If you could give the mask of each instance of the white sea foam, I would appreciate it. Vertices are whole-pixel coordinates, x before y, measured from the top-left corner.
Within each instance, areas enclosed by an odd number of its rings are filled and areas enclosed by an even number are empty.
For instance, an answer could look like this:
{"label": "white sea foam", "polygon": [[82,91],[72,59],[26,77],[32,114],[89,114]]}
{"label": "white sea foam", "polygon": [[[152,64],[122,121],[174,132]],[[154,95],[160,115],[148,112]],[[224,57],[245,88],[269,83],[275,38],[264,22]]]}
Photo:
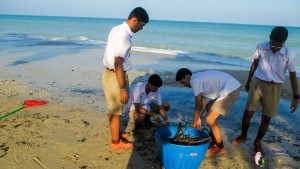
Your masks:
{"label": "white sea foam", "polygon": [[143,52],[154,53],[162,54],[175,55],[187,53],[185,52],[180,50],[164,49],[155,48],[141,47],[132,47],[132,50],[135,51]]}

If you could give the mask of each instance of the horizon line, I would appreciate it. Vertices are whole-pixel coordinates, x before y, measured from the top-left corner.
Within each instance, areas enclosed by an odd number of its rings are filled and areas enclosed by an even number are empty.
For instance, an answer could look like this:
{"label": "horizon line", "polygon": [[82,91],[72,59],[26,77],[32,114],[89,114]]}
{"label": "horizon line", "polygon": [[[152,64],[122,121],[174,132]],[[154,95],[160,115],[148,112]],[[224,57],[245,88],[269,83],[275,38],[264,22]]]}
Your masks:
{"label": "horizon line", "polygon": [[[219,24],[224,24],[241,25],[258,26],[273,26],[271,27],[278,26],[282,26],[296,28],[300,28],[300,24],[299,26],[285,25],[276,25],[258,24],[245,23],[241,23],[227,22],[229,23],[223,22],[217,22],[201,21],[197,21],[179,20],[173,20],[155,19],[151,19],[150,21],[159,21],[176,22],[185,22],[198,23],[202,23]],[[26,14],[6,14],[0,13],[0,15],[15,16],[25,16],[42,17],[57,17],[74,18],[83,18],[100,19],[114,19],[121,20],[125,20],[128,18],[107,18],[103,17],[85,16],[69,16],[51,15],[44,15]]]}

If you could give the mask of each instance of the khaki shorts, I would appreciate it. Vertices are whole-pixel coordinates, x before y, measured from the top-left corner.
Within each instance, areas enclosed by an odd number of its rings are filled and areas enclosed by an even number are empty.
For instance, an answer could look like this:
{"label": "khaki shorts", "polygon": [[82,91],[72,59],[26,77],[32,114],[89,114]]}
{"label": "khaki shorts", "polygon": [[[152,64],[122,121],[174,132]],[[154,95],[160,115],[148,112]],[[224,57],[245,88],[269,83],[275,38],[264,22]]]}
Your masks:
{"label": "khaki shorts", "polygon": [[[106,102],[110,112],[115,115],[122,115],[125,107],[125,104],[122,104],[119,99],[120,92],[120,88],[117,80],[116,75],[114,71],[108,70],[105,68],[104,67],[102,78],[102,82],[105,96]],[[127,91],[129,87],[129,83],[127,74],[125,72],[125,80]]]}
{"label": "khaki shorts", "polygon": [[257,78],[253,78],[251,82],[248,97],[246,108],[246,110],[251,111],[258,111],[262,104],[262,113],[267,116],[270,117],[274,117],[276,116],[278,111],[278,107],[282,91],[282,84],[265,82]]}
{"label": "khaki shorts", "polygon": [[133,117],[133,114],[137,111],[134,109],[130,111],[129,110],[128,114],[131,119],[135,119]]}
{"label": "khaki shorts", "polygon": [[239,96],[240,90],[239,88],[235,90],[228,95],[223,99],[219,101],[215,101],[210,109],[210,111],[214,111],[220,114],[221,115],[226,116],[233,105]]}

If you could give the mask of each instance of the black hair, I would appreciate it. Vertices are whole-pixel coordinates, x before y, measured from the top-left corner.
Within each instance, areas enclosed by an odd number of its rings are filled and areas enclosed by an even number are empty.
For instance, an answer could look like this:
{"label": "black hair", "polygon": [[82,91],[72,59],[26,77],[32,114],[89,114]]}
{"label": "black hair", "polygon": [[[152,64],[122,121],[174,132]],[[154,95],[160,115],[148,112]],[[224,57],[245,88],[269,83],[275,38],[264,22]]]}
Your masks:
{"label": "black hair", "polygon": [[137,18],[139,22],[143,22],[147,23],[149,22],[149,18],[148,14],[145,9],[144,9],[141,7],[136,7],[136,8],[132,10],[128,18],[128,19],[132,19],[133,17]]}
{"label": "black hair", "polygon": [[152,85],[157,87],[161,87],[162,85],[162,80],[160,76],[156,74],[151,75],[148,79],[148,82]]}
{"label": "black hair", "polygon": [[178,70],[176,76],[176,80],[177,82],[181,80],[187,75],[192,75],[192,73],[189,69],[185,68],[182,68]]}
{"label": "black hair", "polygon": [[270,38],[275,41],[278,42],[285,42],[287,39],[288,35],[288,31],[285,27],[279,26],[278,26],[274,28],[273,29],[271,32]]}

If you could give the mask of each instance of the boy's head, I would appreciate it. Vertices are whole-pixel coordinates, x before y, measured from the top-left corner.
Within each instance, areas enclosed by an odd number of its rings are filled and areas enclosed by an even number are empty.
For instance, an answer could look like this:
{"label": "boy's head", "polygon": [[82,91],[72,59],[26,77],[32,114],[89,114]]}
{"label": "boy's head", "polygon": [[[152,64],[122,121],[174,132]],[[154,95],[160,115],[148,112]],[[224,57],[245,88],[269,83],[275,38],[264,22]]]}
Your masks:
{"label": "boy's head", "polygon": [[160,87],[162,86],[162,80],[160,76],[156,74],[151,75],[148,79],[148,82],[152,85],[159,88]]}
{"label": "boy's head", "polygon": [[148,81],[146,89],[148,91],[157,92],[158,88],[161,87],[162,83],[162,81],[160,77],[161,76],[156,75],[158,74],[155,74],[151,75],[148,79]]}
{"label": "boy's head", "polygon": [[144,9],[141,7],[136,7],[136,8],[132,10],[128,17],[128,21],[129,20],[135,17],[136,18],[137,18],[139,22],[149,23],[147,22],[149,22],[149,18],[148,14],[145,9]]}
{"label": "boy's head", "polygon": [[276,27],[272,29],[274,30],[271,31],[270,38],[275,41],[278,42],[285,42],[287,39],[288,35],[288,31],[285,27],[279,26]]}
{"label": "boy's head", "polygon": [[270,48],[273,52],[277,52],[278,51],[282,48],[284,44],[287,39],[288,35],[288,30],[284,27],[278,26],[272,29],[274,30],[271,31],[270,38]]}
{"label": "boy's head", "polygon": [[184,85],[184,86],[189,87],[190,87],[190,80],[192,73],[189,69],[185,68],[182,68],[178,70],[176,75],[176,79],[177,83],[178,81]]}
{"label": "boy's head", "polygon": [[141,7],[136,7],[138,8],[133,9],[129,15],[128,18],[127,23],[129,23],[129,28],[130,26],[131,31],[135,33],[143,29],[143,28],[149,21],[149,17],[146,11],[146,10]]}

